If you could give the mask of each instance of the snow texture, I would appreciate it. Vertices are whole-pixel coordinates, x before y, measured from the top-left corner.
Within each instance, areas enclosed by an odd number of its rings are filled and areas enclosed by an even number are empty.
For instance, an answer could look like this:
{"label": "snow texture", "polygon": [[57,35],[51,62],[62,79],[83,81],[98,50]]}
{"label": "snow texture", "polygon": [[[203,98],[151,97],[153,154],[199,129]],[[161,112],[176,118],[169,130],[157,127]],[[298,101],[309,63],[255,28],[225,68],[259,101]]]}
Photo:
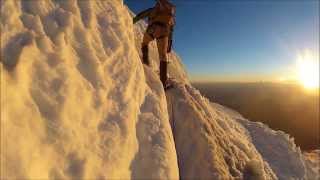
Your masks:
{"label": "snow texture", "polygon": [[307,169],[307,179],[313,179],[317,180],[320,179],[320,150],[315,150],[313,151],[304,153],[305,164]]}
{"label": "snow texture", "polygon": [[165,95],[157,76],[152,72],[144,69],[136,49],[131,16],[121,0],[91,1],[66,0],[30,1],[6,0],[1,2],[1,108],[1,178],[16,179],[108,179],[121,178],[126,179],[143,177],[157,179],[178,179],[178,169],[174,143],[168,117]]}
{"label": "snow texture", "polygon": [[319,149],[309,153],[302,154],[300,148],[294,144],[294,139],[287,134],[281,131],[275,131],[269,128],[262,123],[258,122],[252,122],[244,118],[239,113],[218,104],[212,103],[212,107],[218,111],[226,115],[235,122],[239,123],[245,127],[247,132],[246,133],[253,144],[261,155],[264,160],[268,163],[279,179],[296,179],[317,180],[319,179],[320,171],[320,153]]}
{"label": "snow texture", "polygon": [[188,178],[195,179],[258,179],[277,179],[275,175],[267,163],[263,160],[261,156],[257,151],[247,135],[246,131],[243,127],[223,113],[211,108],[210,102],[202,96],[199,92],[189,85],[180,85],[178,84],[176,88],[167,92],[168,106],[176,147],[179,165],[180,175],[183,180]]}
{"label": "snow texture", "polygon": [[155,42],[150,45],[151,68],[141,64],[140,44],[146,25],[144,21],[132,26],[132,14],[121,0],[99,0],[95,1],[83,0],[2,0],[0,21],[1,33],[1,57],[0,61],[1,79],[1,179],[192,179],[250,179],[254,180],[265,179],[315,179],[319,177],[315,155],[309,154],[304,156],[287,135],[281,132],[272,130],[262,124],[249,122],[237,113],[217,104],[212,104],[190,85],[185,69],[178,55],[174,52],[170,54],[169,73],[176,87],[164,93],[159,77],[159,62]]}

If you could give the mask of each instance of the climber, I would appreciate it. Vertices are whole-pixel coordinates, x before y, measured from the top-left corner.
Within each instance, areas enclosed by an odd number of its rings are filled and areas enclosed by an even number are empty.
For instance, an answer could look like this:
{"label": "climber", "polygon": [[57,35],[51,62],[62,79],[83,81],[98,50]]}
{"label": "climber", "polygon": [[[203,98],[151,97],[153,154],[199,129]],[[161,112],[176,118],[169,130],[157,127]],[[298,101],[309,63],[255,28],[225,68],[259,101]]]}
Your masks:
{"label": "climber", "polygon": [[148,51],[148,44],[156,38],[158,50],[160,62],[160,79],[162,83],[165,90],[166,90],[172,86],[168,83],[167,68],[168,64],[168,60],[167,53],[171,52],[173,28],[175,24],[175,6],[167,0],[157,0],[156,5],[152,8],[150,8],[138,14],[133,20],[134,23],[148,16],[148,26],[143,38],[142,47],[141,46],[142,54],[142,59],[144,64],[150,65]]}

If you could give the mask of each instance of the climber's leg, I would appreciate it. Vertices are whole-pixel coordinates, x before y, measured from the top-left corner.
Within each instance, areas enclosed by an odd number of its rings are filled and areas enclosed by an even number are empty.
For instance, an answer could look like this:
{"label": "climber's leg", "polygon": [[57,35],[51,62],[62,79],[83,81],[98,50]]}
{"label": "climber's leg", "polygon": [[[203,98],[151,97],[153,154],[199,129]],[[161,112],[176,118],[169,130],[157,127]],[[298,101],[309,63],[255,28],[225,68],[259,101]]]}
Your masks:
{"label": "climber's leg", "polygon": [[168,41],[168,37],[162,37],[157,39],[157,44],[159,56],[160,61],[166,61],[166,62],[168,61],[167,54]]}
{"label": "climber's leg", "polygon": [[158,38],[157,41],[158,50],[160,62],[160,79],[164,87],[165,89],[167,85],[167,83],[166,85],[168,77],[167,72],[168,61],[167,54],[168,41],[168,37],[160,37],[162,38]]}
{"label": "climber's leg", "polygon": [[164,61],[160,61],[160,79],[162,83],[164,88],[166,88],[167,84],[167,78],[168,80],[167,74],[167,70],[168,62]]}
{"label": "climber's leg", "polygon": [[152,38],[150,34],[146,32],[144,35],[141,49],[142,53],[142,59],[143,63],[149,66],[150,65],[149,58],[149,54],[148,47],[149,43],[155,38]]}

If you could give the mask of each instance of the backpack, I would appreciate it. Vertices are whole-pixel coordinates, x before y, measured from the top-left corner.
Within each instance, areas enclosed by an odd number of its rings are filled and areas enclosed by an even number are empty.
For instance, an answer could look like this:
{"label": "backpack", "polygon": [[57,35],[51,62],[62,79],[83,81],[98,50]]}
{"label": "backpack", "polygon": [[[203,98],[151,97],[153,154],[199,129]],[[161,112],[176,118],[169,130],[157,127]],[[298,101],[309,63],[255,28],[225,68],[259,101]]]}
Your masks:
{"label": "backpack", "polygon": [[174,26],[175,22],[175,13],[176,9],[174,5],[169,2],[163,3],[157,2],[156,6],[154,7],[152,12],[150,13],[149,18],[149,23],[151,24],[155,22],[159,22],[170,26]]}

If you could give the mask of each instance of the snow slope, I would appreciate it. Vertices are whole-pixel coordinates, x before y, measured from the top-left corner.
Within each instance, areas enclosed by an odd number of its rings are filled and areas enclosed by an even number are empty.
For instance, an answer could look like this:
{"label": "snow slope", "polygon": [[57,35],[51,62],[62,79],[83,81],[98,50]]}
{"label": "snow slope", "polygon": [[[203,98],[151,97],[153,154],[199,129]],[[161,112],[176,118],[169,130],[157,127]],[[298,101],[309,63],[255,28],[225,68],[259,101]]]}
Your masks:
{"label": "snow slope", "polygon": [[144,69],[136,49],[132,21],[127,9],[120,0],[95,1],[72,0],[68,1],[61,0],[35,1],[1,1],[1,139],[1,177],[20,179],[58,179],[121,178],[126,179],[144,177],[163,179],[178,179],[178,170],[174,143],[169,123],[165,96],[160,82],[155,74],[146,70],[147,78],[144,73]]}
{"label": "snow slope", "polygon": [[305,165],[306,163],[307,171],[307,175],[308,179],[320,179],[320,150],[315,150],[313,151],[304,153]]}
{"label": "snow slope", "polygon": [[[151,67],[143,66],[139,57],[141,40],[146,25],[142,22],[132,26],[131,13],[121,0],[88,1],[80,0],[49,0],[45,1],[3,0],[1,4],[1,64],[1,178],[18,179],[197,179],[314,179],[316,174],[308,173],[312,166],[307,166],[301,152],[287,136],[280,132],[275,132],[263,125],[249,122],[233,111],[218,105],[211,106],[210,102],[191,86],[184,68],[177,54],[170,54],[169,73],[177,87],[165,93],[158,76],[158,55],[154,43],[150,51]],[[265,138],[269,144],[264,143],[261,137]],[[278,155],[275,162],[273,155]]]}
{"label": "snow slope", "polygon": [[263,158],[268,163],[279,179],[302,179],[315,180],[319,179],[320,171],[319,172],[320,165],[320,161],[319,150],[310,153],[302,154],[300,148],[295,145],[293,138],[281,131],[275,131],[269,128],[262,123],[254,122],[249,121],[242,117],[239,113],[218,104],[212,103],[213,108],[217,111],[224,115],[235,122],[240,123],[246,129],[246,133],[251,140],[254,145]]}
{"label": "snow slope", "polygon": [[277,179],[274,173],[268,165],[257,151],[247,135],[243,127],[227,117],[226,113],[221,113],[211,108],[209,101],[203,97],[199,92],[189,85],[179,85],[177,89],[171,90],[167,93],[169,111],[172,122],[173,134],[174,134],[179,164],[180,174],[182,178],[205,179],[211,178],[216,179]]}

